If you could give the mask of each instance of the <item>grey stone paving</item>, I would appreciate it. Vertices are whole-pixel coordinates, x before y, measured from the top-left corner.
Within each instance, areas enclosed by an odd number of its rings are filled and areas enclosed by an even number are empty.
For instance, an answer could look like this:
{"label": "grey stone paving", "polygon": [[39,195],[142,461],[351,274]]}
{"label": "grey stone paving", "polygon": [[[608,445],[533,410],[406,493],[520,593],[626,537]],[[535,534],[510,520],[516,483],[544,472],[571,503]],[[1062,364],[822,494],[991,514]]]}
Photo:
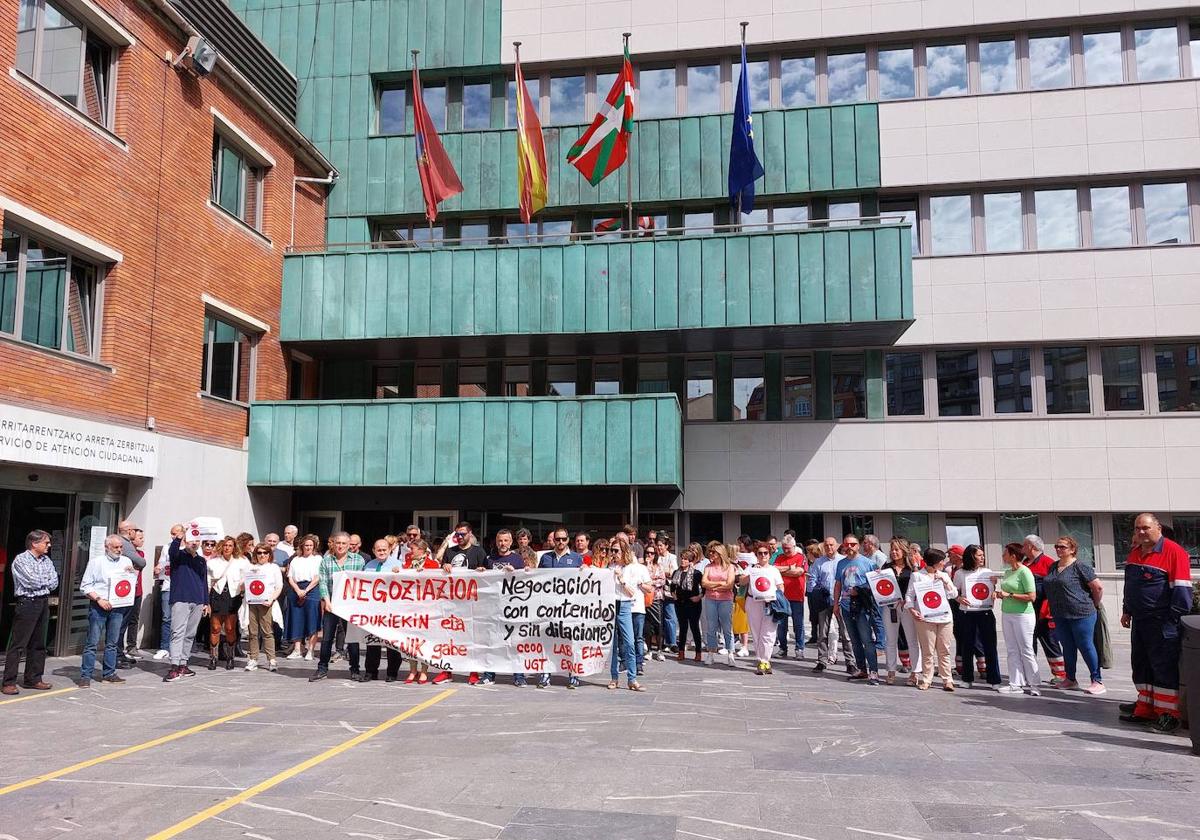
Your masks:
{"label": "grey stone paving", "polygon": [[[840,669],[823,676],[811,674],[811,662],[777,662],[775,677],[756,677],[746,663],[736,668],[650,662],[643,694],[605,690],[606,674],[590,678],[580,691],[454,684],[454,695],[388,730],[181,834],[186,838],[381,838],[388,840],[606,840],[665,838],[684,840],[944,840],[969,837],[1122,840],[1200,837],[1200,763],[1185,737],[1163,736],[1117,723],[1117,703],[1133,698],[1126,666],[1109,672],[1106,698],[1047,690],[1041,699],[1002,696],[982,688],[954,693],[846,683]],[[434,695],[437,689],[348,682],[342,663],[327,682],[307,684],[308,669],[287,661],[279,674],[199,670],[197,678],[163,685],[160,664],[143,662],[123,687],[95,687],[0,707],[0,787],[258,705],[263,710],[193,735],[0,797],[0,838],[148,837],[368,729]],[[51,662],[52,681],[63,687],[77,673],[78,659]],[[1117,661],[1127,662],[1128,648],[1116,647]]]}

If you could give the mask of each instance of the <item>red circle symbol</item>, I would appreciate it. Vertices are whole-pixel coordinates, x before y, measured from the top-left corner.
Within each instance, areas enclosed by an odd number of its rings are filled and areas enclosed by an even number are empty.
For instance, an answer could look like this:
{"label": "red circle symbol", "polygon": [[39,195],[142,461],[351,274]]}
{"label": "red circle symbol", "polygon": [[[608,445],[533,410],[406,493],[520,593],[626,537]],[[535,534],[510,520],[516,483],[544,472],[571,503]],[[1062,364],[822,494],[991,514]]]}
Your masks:
{"label": "red circle symbol", "polygon": [[129,581],[125,580],[121,580],[116,583],[115,590],[116,595],[123,598],[129,595],[132,590],[132,587]]}
{"label": "red circle symbol", "polygon": [[876,583],[876,592],[883,597],[891,596],[895,590],[895,586],[889,578],[881,578]]}
{"label": "red circle symbol", "polygon": [[768,590],[771,585],[768,579],[764,576],[759,576],[755,578],[754,585],[757,591],[764,592]]}
{"label": "red circle symbol", "polygon": [[265,590],[265,585],[263,581],[259,580],[252,580],[249,585],[249,589],[252,595],[259,596],[263,594]]}
{"label": "red circle symbol", "polygon": [[925,593],[922,599],[925,606],[931,609],[936,609],[942,605],[942,598],[941,594],[935,591],[930,591]]}
{"label": "red circle symbol", "polygon": [[978,582],[972,586],[971,593],[976,600],[983,601],[990,597],[991,593],[990,587],[986,583]]}
{"label": "red circle symbol", "polygon": [[199,530],[196,528],[192,528],[191,533],[192,537],[199,537]]}

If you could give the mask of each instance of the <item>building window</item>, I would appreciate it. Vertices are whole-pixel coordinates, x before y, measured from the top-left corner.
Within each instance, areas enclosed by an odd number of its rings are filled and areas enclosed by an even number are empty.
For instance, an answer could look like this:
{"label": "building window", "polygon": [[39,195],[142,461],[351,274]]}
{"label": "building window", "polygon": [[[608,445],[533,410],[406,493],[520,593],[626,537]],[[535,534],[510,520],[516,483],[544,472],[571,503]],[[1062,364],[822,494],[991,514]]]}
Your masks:
{"label": "building window", "polygon": [[1190,225],[1187,184],[1183,183],[1144,184],[1143,190],[1147,235],[1147,242],[1151,244],[1173,244],[1190,243],[1192,239]]}
{"label": "building window", "polygon": [[469,82],[463,84],[462,121],[464,130],[477,130],[491,128],[491,83],[485,81],[476,83]]}
{"label": "building window", "polygon": [[786,58],[781,61],[781,81],[782,103],[785,108],[802,107],[817,104],[817,83],[815,58],[809,57]]}
{"label": "building window", "polygon": [[924,379],[921,352],[909,352],[907,353],[888,353],[885,358],[887,415],[892,416],[920,416],[924,414]]}
{"label": "building window", "polygon": [[861,215],[861,208],[858,201],[843,201],[841,202],[830,202],[828,206],[828,217],[831,227],[838,226],[844,226],[856,224]]}
{"label": "building window", "polygon": [[983,535],[982,516],[975,514],[948,514],[945,519],[946,537],[946,544],[966,546],[973,544],[983,545]]}
{"label": "building window", "polygon": [[1190,566],[1195,567],[1200,565],[1200,516],[1192,515],[1185,516],[1176,514],[1172,518],[1171,528],[1173,529],[1175,541],[1188,551],[1190,561]]}
{"label": "building window", "polygon": [[1123,80],[1121,32],[1117,31],[1083,33],[1083,48],[1085,79],[1088,85],[1120,84]]}
{"label": "building window", "polygon": [[509,244],[520,245],[553,244],[564,244],[570,241],[573,229],[573,221],[568,219],[540,219],[532,221],[527,225],[515,219],[511,219],[506,221],[506,237]]}
{"label": "building window", "polygon": [[1094,566],[1094,537],[1092,517],[1087,515],[1063,515],[1057,517],[1058,531],[1056,539],[1065,536],[1073,537],[1078,545],[1076,557],[1081,562]]}
{"label": "building window", "polygon": [[710,210],[709,212],[693,213],[684,213],[684,235],[705,235],[713,233],[714,215]]}
{"label": "building window", "polygon": [[641,69],[638,74],[638,92],[636,105],[639,119],[662,117],[671,117],[677,115],[676,80],[676,72],[674,67],[656,69]]}
{"label": "building window", "polygon": [[1034,193],[1038,250],[1070,249],[1079,247],[1079,231],[1077,194],[1074,188],[1062,189],[1038,190]]}
{"label": "building window", "polygon": [[1129,192],[1129,188],[1125,186],[1093,187],[1090,192],[1092,231],[1092,243],[1094,247],[1120,247],[1132,244],[1131,220]]}
{"label": "building window", "polygon": [[1043,351],[1047,414],[1085,414],[1090,412],[1090,405],[1087,348],[1082,346],[1069,347],[1045,347]]}
{"label": "building window", "polygon": [[866,418],[866,392],[865,355],[861,353],[833,353],[831,361],[831,387],[833,415],[834,419]]}
{"label": "building window", "polygon": [[687,361],[686,406],[686,416],[688,420],[713,420],[715,416],[714,407],[714,390],[713,363],[711,359],[696,359]]}
{"label": "building window", "polygon": [[202,364],[201,390],[208,395],[247,404],[251,399],[251,384],[255,349],[258,339],[241,328],[209,313],[205,319],[205,343]]}
{"label": "building window", "polygon": [[214,132],[212,151],[212,185],[210,198],[213,203],[257,230],[261,225],[261,186],[263,170],[249,162],[241,151],[233,146],[218,132]]}
{"label": "building window", "polygon": [[[747,61],[747,63],[751,110],[766,110],[771,107],[770,98],[770,64],[768,60]],[[740,62],[735,62],[733,66],[733,91],[736,91],[740,80],[741,70]],[[689,89],[689,99],[691,94]]]}
{"label": "building window", "polygon": [[866,535],[875,533],[874,520],[873,516],[869,514],[846,514],[841,517],[841,532],[838,536],[839,540],[847,534],[853,534],[861,541]]}
{"label": "building window", "polygon": [[1123,345],[1119,346],[1101,346],[1100,351],[1105,411],[1142,411],[1144,407],[1140,347],[1136,345]]}
{"label": "building window", "polygon": [[579,76],[553,77],[550,81],[550,124],[560,125],[584,122],[585,76]]}
{"label": "building window", "polygon": [[460,365],[458,369],[458,391],[457,396],[463,398],[479,398],[487,396],[487,370],[486,365]]}
{"label": "building window", "polygon": [[388,245],[397,245],[409,247],[432,246],[442,243],[444,239],[444,230],[442,224],[430,226],[425,220],[413,222],[379,224],[374,229],[374,241]]}
{"label": "building window", "polygon": [[552,363],[547,366],[549,396],[573,397],[577,395],[576,380],[577,371],[575,363],[571,362],[564,363]]}
{"label": "building window", "polygon": [[1029,348],[992,349],[992,376],[994,399],[994,412],[998,414],[1029,413],[1033,411],[1030,354]]}
{"label": "building window", "polygon": [[687,114],[692,115],[700,115],[720,112],[721,108],[720,83],[720,65],[709,65],[691,66],[687,67]]}
{"label": "building window", "polygon": [[879,200],[879,213],[884,219],[884,223],[889,223],[888,217],[901,216],[905,222],[910,225],[911,245],[912,254],[916,255],[920,253],[919,225],[917,211],[917,202],[915,198],[893,198]]}
{"label": "building window", "polygon": [[902,537],[910,542],[919,544],[924,548],[929,548],[929,541],[930,527],[928,514],[914,513],[897,513],[892,515],[892,531],[893,537]]}
{"label": "building window", "polygon": [[1018,251],[1024,248],[1022,216],[1022,195],[1018,192],[1010,193],[987,193],[983,197],[986,245],[986,251],[991,252]]}
{"label": "building window", "polygon": [[1200,411],[1200,344],[1173,344],[1155,346],[1155,361],[1158,385],[1159,410],[1164,413],[1169,412]]}
{"label": "building window", "polygon": [[898,47],[878,50],[879,99],[887,100],[913,98],[916,94],[914,67],[914,56],[912,47]]}
{"label": "building window", "polygon": [[382,135],[399,134],[404,133],[406,129],[407,97],[407,91],[405,87],[397,86],[380,88],[378,103],[378,121],[377,132]]}
{"label": "building window", "polygon": [[689,534],[690,540],[704,545],[713,540],[724,543],[723,512],[691,512],[688,514]]}
{"label": "building window", "polygon": [[[611,72],[597,72],[596,77],[595,91],[598,100],[597,107],[604,101],[615,83],[618,75],[616,71]],[[640,109],[640,100],[638,106]]]}
{"label": "building window", "polygon": [[972,252],[972,222],[971,199],[970,195],[948,195],[930,197],[930,221],[932,237],[932,251],[933,255],[962,254]]}
{"label": "building window", "polygon": [[616,395],[621,393],[620,366],[619,362],[595,362],[593,370],[593,395]]}
{"label": "building window", "polygon": [[1114,541],[1114,547],[1116,566],[1118,570],[1124,569],[1127,564],[1128,556],[1133,549],[1134,523],[1139,513],[1113,513],[1111,517]]}
{"label": "building window", "polygon": [[447,89],[445,83],[427,86],[422,83],[422,97],[425,108],[435,129],[439,132],[444,132],[446,128],[447,108]]}
{"label": "building window", "polygon": [[823,540],[824,536],[824,513],[799,512],[799,513],[788,513],[788,529],[794,532],[798,547],[803,545],[808,539]]}
{"label": "building window", "polygon": [[[399,378],[399,369],[394,366],[381,366],[375,368],[373,374],[374,393],[375,399],[391,399],[412,395],[401,392]],[[298,378],[295,371],[293,371],[293,384],[295,384]]]}
{"label": "building window", "polygon": [[643,394],[650,393],[670,393],[667,361],[643,361],[638,363],[638,374],[637,393]]}
{"label": "building window", "polygon": [[1023,543],[1027,536],[1038,534],[1039,526],[1039,516],[1035,513],[1001,513],[999,517],[1000,531],[1000,542],[1002,546],[1011,543]]}
{"label": "building window", "polygon": [[969,93],[966,48],[965,44],[949,44],[945,45],[929,45],[926,50],[926,69],[928,96],[933,97],[964,94]]}
{"label": "building window", "polygon": [[1142,82],[1172,79],[1176,79],[1180,77],[1178,38],[1177,29],[1173,26],[1168,26],[1141,28],[1135,29],[1134,40],[1137,75],[1137,80]]}
{"label": "building window", "polygon": [[754,540],[764,540],[771,534],[771,516],[767,514],[742,514],[739,518],[740,534],[748,535]]}
{"label": "building window", "polygon": [[1018,83],[1016,43],[1013,39],[981,41],[979,45],[981,84],[981,93],[999,93],[1017,90]]}
{"label": "building window", "polygon": [[766,415],[766,392],[763,371],[763,360],[759,358],[735,357],[733,361],[733,420],[764,420]]}
{"label": "building window", "polygon": [[980,412],[978,354],[976,350],[944,350],[936,352],[936,370],[939,416],[947,417],[962,416],[978,416]]}
{"label": "building window", "polygon": [[504,396],[511,397],[525,397],[531,395],[530,379],[530,366],[526,363],[513,364],[509,363],[504,365]]}
{"label": "building window", "polygon": [[1070,37],[1066,35],[1047,35],[1029,38],[1029,60],[1031,85],[1034,90],[1068,87],[1072,82]]}
{"label": "building window", "polygon": [[1190,24],[1190,42],[1189,46],[1193,70],[1193,76],[1200,75],[1200,21],[1192,21]]}
{"label": "building window", "polygon": [[828,95],[830,104],[861,102],[867,100],[867,65],[865,52],[830,54],[827,59]]}
{"label": "building window", "polygon": [[783,419],[811,419],[813,415],[813,381],[811,356],[803,355],[801,356],[787,356],[783,358],[782,411]]}
{"label": "building window", "polygon": [[96,336],[99,292],[102,269],[37,239],[5,227],[0,242],[0,331],[36,345],[95,359],[98,351]]}
{"label": "building window", "polygon": [[35,81],[101,126],[111,127],[111,88],[115,65],[115,49],[49,0],[19,0],[16,53],[16,69]]}

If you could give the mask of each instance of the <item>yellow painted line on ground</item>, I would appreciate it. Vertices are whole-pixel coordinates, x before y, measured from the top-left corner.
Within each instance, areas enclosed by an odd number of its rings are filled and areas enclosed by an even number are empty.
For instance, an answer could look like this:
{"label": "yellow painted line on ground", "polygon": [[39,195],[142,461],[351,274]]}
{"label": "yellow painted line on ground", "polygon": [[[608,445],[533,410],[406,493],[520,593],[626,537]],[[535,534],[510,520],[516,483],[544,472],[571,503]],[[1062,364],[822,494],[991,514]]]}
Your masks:
{"label": "yellow painted line on ground", "polygon": [[136,745],[78,763],[49,773],[43,774],[0,788],[0,796],[24,789],[106,762],[152,748],[208,729],[233,720],[261,711],[264,707],[253,707]]}
{"label": "yellow painted line on ground", "polygon": [[366,731],[267,779],[162,831],[150,836],[147,840],[166,840],[177,836],[247,800],[332,758],[343,753],[455,694],[455,689],[448,689],[386,721]]}
{"label": "yellow painted line on ground", "polygon": [[6,700],[0,701],[0,705],[22,702],[35,699],[60,695],[69,692],[78,690],[78,686],[71,686],[65,688],[43,692],[39,692]]}

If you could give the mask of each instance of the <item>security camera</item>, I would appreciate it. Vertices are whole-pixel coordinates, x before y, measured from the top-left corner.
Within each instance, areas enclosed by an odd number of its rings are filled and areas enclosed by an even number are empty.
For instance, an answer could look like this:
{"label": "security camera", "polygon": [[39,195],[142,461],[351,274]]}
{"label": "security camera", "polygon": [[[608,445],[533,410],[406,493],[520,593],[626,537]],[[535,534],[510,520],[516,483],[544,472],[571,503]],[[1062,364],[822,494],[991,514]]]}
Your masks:
{"label": "security camera", "polygon": [[211,73],[215,65],[218,55],[215,49],[209,41],[201,36],[195,35],[190,37],[185,48],[174,64],[176,67],[183,65],[197,77],[204,77]]}

